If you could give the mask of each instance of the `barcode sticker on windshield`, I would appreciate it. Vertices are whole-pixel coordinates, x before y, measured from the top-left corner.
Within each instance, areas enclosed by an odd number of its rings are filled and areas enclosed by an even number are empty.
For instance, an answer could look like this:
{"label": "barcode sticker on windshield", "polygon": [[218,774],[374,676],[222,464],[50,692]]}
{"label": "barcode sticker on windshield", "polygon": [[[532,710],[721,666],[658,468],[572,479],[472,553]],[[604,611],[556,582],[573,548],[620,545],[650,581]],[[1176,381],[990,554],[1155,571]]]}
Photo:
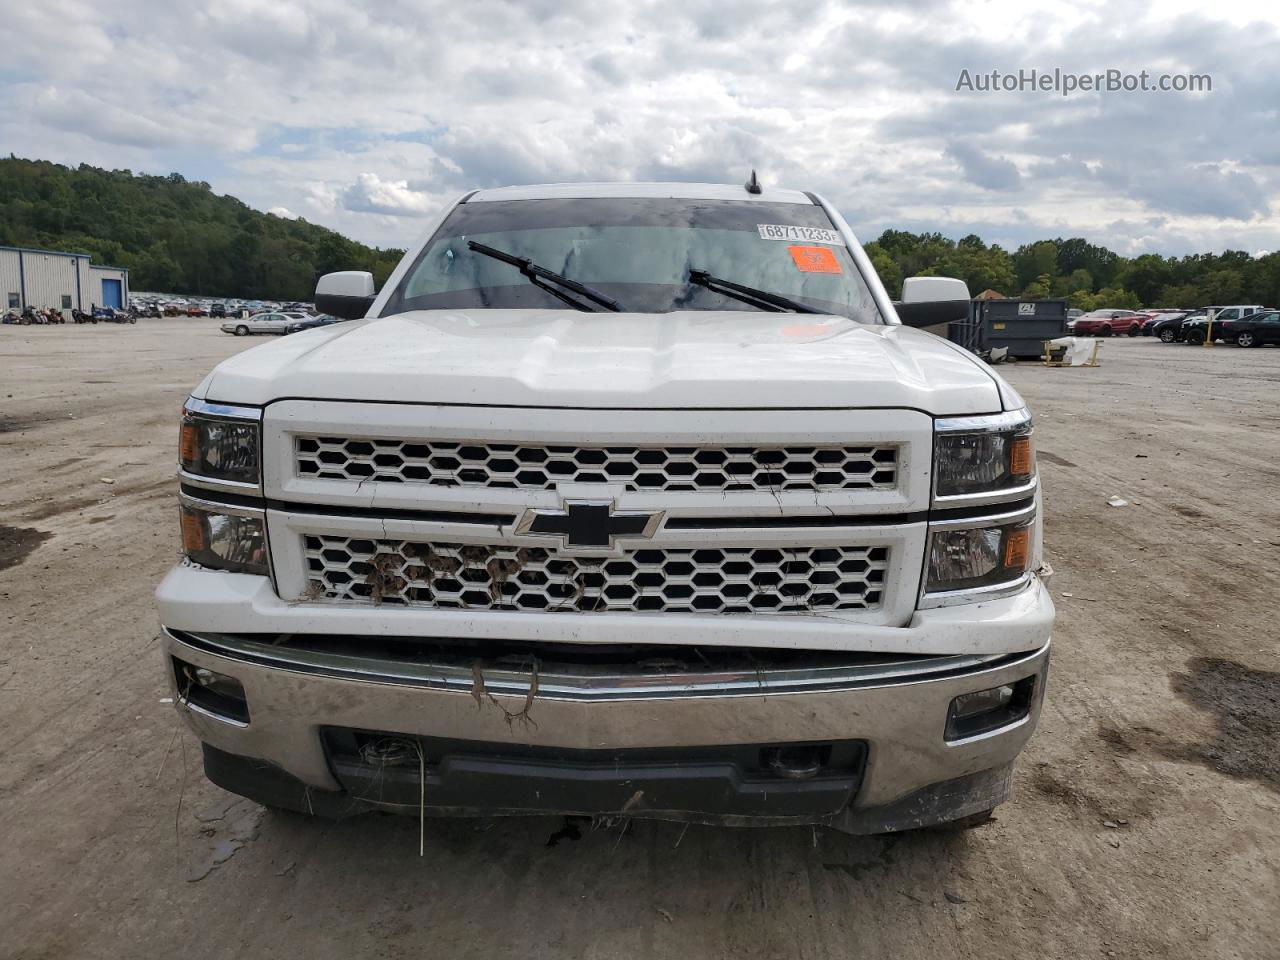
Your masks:
{"label": "barcode sticker on windshield", "polygon": [[757,224],[760,239],[796,242],[817,243],[844,246],[844,241],[837,231],[824,228],[776,224]]}

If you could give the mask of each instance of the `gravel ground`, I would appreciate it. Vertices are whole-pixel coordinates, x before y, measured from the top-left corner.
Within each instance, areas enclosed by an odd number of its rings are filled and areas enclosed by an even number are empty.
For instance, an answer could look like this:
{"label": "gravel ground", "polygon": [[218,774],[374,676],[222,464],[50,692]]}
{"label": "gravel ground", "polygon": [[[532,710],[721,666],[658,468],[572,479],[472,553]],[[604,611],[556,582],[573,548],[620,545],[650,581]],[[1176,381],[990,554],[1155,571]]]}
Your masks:
{"label": "gravel ground", "polygon": [[163,320],[122,327],[0,328],[0,854],[0,957],[250,957],[552,956],[915,957],[1275,957],[1280,936],[1280,661],[1275,569],[1280,558],[1280,349],[1200,348],[1141,339],[1106,341],[1099,369],[1051,369],[1027,362],[1002,368],[1037,411],[1048,549],[1059,616],[1052,679],[1040,729],[1018,764],[1016,795],[991,824],[966,834],[853,838],[813,829],[739,830],[638,822],[627,831],[571,829],[554,819],[429,822],[423,860],[413,818],[369,817],[333,826],[265,812],[204,782],[195,739],[179,725],[162,680],[151,591],[177,552],[173,458],[181,399],[214,362],[252,343],[220,334],[214,321]]}

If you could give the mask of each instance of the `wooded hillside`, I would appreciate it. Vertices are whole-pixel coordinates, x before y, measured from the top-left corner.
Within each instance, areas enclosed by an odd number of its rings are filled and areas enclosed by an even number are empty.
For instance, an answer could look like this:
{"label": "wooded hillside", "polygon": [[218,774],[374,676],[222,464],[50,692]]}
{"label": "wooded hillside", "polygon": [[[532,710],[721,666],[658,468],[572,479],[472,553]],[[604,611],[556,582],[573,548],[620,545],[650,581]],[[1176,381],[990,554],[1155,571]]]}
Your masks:
{"label": "wooded hillside", "polygon": [[257,211],[233,197],[215,195],[206,182],[189,182],[176,173],[165,176],[134,175],[128,170],[110,171],[82,165],[74,169],[44,161],[32,161],[11,157],[0,160],[0,244],[89,253],[95,263],[129,268],[131,289],[261,299],[311,300],[318,275],[335,270],[368,269],[380,284],[398,262],[403,251],[371,249],[322,226]]}

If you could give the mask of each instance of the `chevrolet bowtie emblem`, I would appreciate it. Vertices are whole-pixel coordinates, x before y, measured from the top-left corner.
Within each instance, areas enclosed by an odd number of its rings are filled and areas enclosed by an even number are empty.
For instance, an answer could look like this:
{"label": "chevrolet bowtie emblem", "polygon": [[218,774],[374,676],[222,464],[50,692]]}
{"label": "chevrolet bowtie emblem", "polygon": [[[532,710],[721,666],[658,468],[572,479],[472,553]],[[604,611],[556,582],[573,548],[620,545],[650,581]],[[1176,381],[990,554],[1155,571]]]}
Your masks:
{"label": "chevrolet bowtie emblem", "polygon": [[564,547],[596,550],[610,550],[618,537],[652,537],[661,518],[661,513],[614,512],[612,501],[582,501],[566,500],[563,510],[530,509],[525,512],[516,528],[516,533],[536,536],[561,537]]}

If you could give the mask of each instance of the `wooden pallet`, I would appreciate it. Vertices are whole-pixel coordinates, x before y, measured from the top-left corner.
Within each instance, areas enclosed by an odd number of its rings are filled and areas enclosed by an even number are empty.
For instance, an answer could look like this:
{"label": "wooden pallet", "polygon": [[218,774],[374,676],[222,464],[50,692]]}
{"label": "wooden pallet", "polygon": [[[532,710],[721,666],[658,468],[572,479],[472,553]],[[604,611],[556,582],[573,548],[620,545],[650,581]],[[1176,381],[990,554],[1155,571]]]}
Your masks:
{"label": "wooden pallet", "polygon": [[1091,367],[1099,366],[1098,360],[1101,344],[1101,340],[1097,340],[1093,343],[1093,347],[1089,359],[1083,364],[1072,365],[1065,360],[1067,348],[1062,346],[1054,347],[1051,341],[1043,341],[1044,352],[1042,356],[1042,363],[1047,366],[1062,367],[1076,366]]}

